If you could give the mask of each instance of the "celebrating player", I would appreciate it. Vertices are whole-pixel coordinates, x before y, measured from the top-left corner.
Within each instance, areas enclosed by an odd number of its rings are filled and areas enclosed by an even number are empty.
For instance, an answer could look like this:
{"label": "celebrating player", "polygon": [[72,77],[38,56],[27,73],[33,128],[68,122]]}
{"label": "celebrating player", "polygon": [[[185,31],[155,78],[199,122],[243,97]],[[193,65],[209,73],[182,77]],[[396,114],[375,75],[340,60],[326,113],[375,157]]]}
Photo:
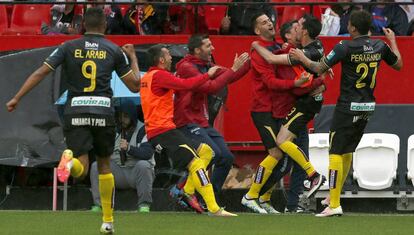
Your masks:
{"label": "celebrating player", "polygon": [[326,209],[315,216],[324,217],[338,215],[342,215],[343,213],[340,203],[340,194],[352,162],[352,154],[354,151],[363,135],[365,127],[375,108],[375,98],[373,94],[376,84],[376,76],[381,60],[383,60],[394,69],[399,70],[402,68],[402,59],[399,52],[393,31],[387,28],[383,29],[385,35],[390,42],[391,48],[383,41],[378,39],[371,39],[368,35],[369,29],[371,25],[371,14],[365,11],[356,11],[351,14],[348,27],[352,40],[344,40],[337,44],[331,52],[319,62],[315,62],[307,58],[301,50],[295,50],[290,53],[292,57],[299,60],[307,67],[319,74],[324,72],[336,64],[341,62],[342,69],[340,95],[336,106],[330,131],[329,170],[330,204]]}

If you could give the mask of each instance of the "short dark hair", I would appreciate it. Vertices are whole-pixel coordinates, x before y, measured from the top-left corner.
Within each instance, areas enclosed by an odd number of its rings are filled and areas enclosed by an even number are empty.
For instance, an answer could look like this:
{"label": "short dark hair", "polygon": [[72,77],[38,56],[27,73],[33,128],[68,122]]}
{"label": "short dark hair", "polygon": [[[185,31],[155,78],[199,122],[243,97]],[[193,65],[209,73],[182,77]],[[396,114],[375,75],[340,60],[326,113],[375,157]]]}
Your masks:
{"label": "short dark hair", "polygon": [[155,45],[150,47],[148,51],[148,61],[150,64],[150,66],[156,66],[159,64],[159,60],[163,55],[162,49],[168,47],[164,44],[157,44]]}
{"label": "short dark hair", "polygon": [[303,24],[303,29],[307,30],[308,34],[311,39],[315,39],[320,33],[322,28],[322,25],[320,21],[314,16],[309,14],[305,14],[303,17],[305,21]]}
{"label": "short dark hair", "polygon": [[294,24],[298,22],[297,20],[294,20],[287,22],[283,24],[280,28],[280,35],[283,41],[286,42],[287,42],[286,34],[289,33],[292,28]]}
{"label": "short dark hair", "polygon": [[106,17],[102,9],[97,7],[93,7],[87,9],[84,15],[84,20],[85,28],[88,29],[95,29],[99,28],[103,25],[104,25],[106,21]]}
{"label": "short dark hair", "polygon": [[355,27],[358,32],[362,35],[364,35],[368,34],[370,28],[372,23],[372,18],[370,13],[364,10],[360,10],[356,11],[353,11],[350,16],[350,24]]}
{"label": "short dark hair", "polygon": [[257,24],[257,18],[258,18],[263,15],[266,15],[266,13],[262,12],[258,12],[252,16],[251,21],[251,26],[252,32],[254,32]]}
{"label": "short dark hair", "polygon": [[196,48],[200,48],[202,46],[203,42],[204,39],[208,39],[210,37],[206,34],[194,34],[189,38],[188,45],[189,53],[193,55]]}

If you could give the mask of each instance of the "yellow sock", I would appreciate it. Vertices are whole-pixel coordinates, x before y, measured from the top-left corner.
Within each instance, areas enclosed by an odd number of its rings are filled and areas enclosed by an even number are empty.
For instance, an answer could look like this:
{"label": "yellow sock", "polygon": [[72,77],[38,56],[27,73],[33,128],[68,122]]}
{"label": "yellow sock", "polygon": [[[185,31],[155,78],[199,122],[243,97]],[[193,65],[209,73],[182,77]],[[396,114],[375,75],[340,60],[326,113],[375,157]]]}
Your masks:
{"label": "yellow sock", "polygon": [[204,143],[201,143],[198,149],[197,148],[197,153],[201,160],[203,160],[203,164],[205,170],[206,169],[214,156],[214,152],[212,148],[208,145]]}
{"label": "yellow sock", "polygon": [[315,171],[315,170],[313,166],[310,162],[308,158],[303,151],[297,145],[290,141],[284,141],[279,147],[282,151],[286,153],[296,162],[304,169],[308,176],[311,176]]}
{"label": "yellow sock", "polygon": [[113,218],[114,196],[114,178],[111,172],[108,174],[99,174],[99,186],[100,198],[102,207],[103,217],[103,222],[113,222]]}
{"label": "yellow sock", "polygon": [[75,178],[79,178],[83,173],[84,172],[84,168],[82,164],[78,159],[74,158],[72,159],[73,165],[71,169],[71,176]]}
{"label": "yellow sock", "polygon": [[192,177],[188,176],[188,177],[184,186],[183,189],[185,193],[192,195],[195,193],[195,187],[193,182]]}
{"label": "yellow sock", "polygon": [[203,162],[202,160],[198,158],[194,158],[190,165],[188,169],[189,171],[189,178],[191,177],[194,184],[195,189],[198,191],[203,198],[206,204],[209,211],[213,213],[216,213],[220,208],[216,202],[214,193],[213,188],[203,166]]}
{"label": "yellow sock", "polygon": [[271,188],[266,192],[262,195],[260,196],[259,201],[260,202],[266,202],[270,201],[273,190],[273,187]]}
{"label": "yellow sock", "polygon": [[266,182],[271,174],[273,169],[274,169],[278,162],[278,160],[273,157],[269,155],[259,164],[259,167],[257,168],[253,183],[252,184],[247,194],[248,198],[258,198],[260,190]]}
{"label": "yellow sock", "polygon": [[342,188],[341,186],[343,179],[342,181],[343,171],[343,160],[341,155],[331,154],[329,156],[329,176],[330,198],[330,207],[332,208],[336,208],[340,206],[340,196]]}
{"label": "yellow sock", "polygon": [[352,162],[353,155],[352,153],[342,154],[343,164],[343,169],[342,180],[341,189],[342,189],[348,175]]}
{"label": "yellow sock", "polygon": [[[202,161],[203,163],[203,168],[206,169],[212,159],[214,155],[214,152],[210,146],[202,142],[197,150],[197,153]],[[191,195],[195,193],[195,189],[192,177],[188,177],[183,189],[185,193],[189,194]]]}

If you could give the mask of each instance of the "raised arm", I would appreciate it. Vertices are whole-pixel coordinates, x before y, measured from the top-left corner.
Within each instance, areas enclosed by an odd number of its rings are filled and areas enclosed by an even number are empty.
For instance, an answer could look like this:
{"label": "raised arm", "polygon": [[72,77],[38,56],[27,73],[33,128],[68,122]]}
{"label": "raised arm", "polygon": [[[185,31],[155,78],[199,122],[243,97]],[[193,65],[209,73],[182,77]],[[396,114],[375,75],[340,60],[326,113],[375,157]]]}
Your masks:
{"label": "raised arm", "polygon": [[[398,49],[397,43],[396,41],[394,32],[391,29],[387,28],[383,28],[384,33],[386,37],[390,42],[391,49],[397,58],[397,62],[391,65],[392,68],[399,71],[403,66],[403,63],[401,55]],[[389,56],[388,54],[385,58],[386,62],[388,62],[387,60],[387,56]]]}
{"label": "raised arm", "polygon": [[214,67],[210,68],[207,73],[196,76],[191,78],[183,79],[177,77],[173,75],[169,72],[161,70],[157,72],[153,75],[153,81],[152,90],[158,87],[160,88],[178,90],[189,90],[194,89],[200,86],[214,76],[214,75],[220,67],[215,65]]}
{"label": "raised arm", "polygon": [[[130,60],[130,66],[131,70],[130,70],[125,74],[120,76],[120,77],[129,90],[133,92],[139,92],[140,88],[140,73],[138,65],[138,61],[136,55],[134,47],[132,44],[125,44],[122,48],[122,49],[128,56]],[[120,70],[121,71],[125,69],[123,67],[127,66],[129,64],[127,62],[126,65],[122,62],[118,62],[117,67],[117,74]],[[123,58],[119,59],[122,60]],[[125,57],[124,60],[126,60]]]}
{"label": "raised arm", "polygon": [[258,52],[253,51],[252,54],[252,58],[251,65],[254,70],[259,74],[261,75],[261,78],[263,82],[269,89],[276,90],[289,90],[295,87],[299,87],[307,81],[307,80],[303,79],[293,80],[280,79],[275,76],[275,70],[273,66],[274,65],[269,64],[261,57],[256,53]]}
{"label": "raised arm", "polygon": [[318,74],[322,74],[323,73],[330,68],[321,62],[312,61],[304,55],[303,51],[299,49],[292,49],[290,52],[290,54],[291,58],[292,58],[301,62],[302,62],[303,65],[308,68],[314,72]]}
{"label": "raised arm", "polygon": [[43,65],[30,75],[16,94],[6,105],[9,112],[11,112],[15,110],[18,104],[22,97],[23,97],[29,92],[53,70],[47,64],[43,64]]}
{"label": "raised arm", "polygon": [[271,52],[265,48],[260,45],[257,41],[254,41],[252,44],[252,48],[257,51],[262,58],[268,63],[270,64],[281,65],[289,65],[288,54],[284,54],[276,55]]}

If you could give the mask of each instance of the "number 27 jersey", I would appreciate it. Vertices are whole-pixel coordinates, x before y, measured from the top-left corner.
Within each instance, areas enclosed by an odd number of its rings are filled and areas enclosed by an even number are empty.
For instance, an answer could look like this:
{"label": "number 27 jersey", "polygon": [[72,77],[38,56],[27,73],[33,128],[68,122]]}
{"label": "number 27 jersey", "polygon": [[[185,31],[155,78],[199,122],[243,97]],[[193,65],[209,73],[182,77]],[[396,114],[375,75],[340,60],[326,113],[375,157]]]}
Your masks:
{"label": "number 27 jersey", "polygon": [[322,63],[329,68],[340,62],[342,63],[342,69],[340,89],[340,95],[337,102],[337,108],[343,111],[352,113],[362,111],[373,111],[375,107],[375,98],[373,94],[376,84],[376,77],[381,60],[383,60],[389,65],[394,65],[398,60],[397,56],[393,53],[388,45],[380,39],[372,39],[367,36],[361,36],[350,40],[344,40],[337,44],[331,52],[327,56],[322,59]]}

